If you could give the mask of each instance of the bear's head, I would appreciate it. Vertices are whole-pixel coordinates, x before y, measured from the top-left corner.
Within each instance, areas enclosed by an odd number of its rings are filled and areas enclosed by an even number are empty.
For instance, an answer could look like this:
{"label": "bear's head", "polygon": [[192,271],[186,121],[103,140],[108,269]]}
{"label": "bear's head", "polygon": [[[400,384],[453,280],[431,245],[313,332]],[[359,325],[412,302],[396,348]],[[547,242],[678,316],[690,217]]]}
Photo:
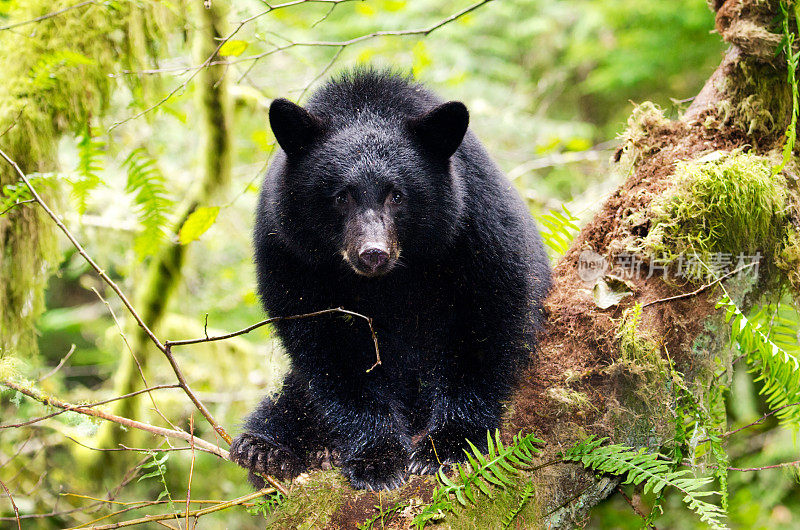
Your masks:
{"label": "bear's head", "polygon": [[416,115],[362,111],[348,116],[318,115],[283,98],[272,102],[269,113],[271,127],[282,150],[275,162],[279,168],[276,175],[277,208],[281,229],[304,258],[316,262],[332,259],[364,277],[383,276],[399,266],[413,266],[415,262],[436,257],[446,252],[462,220],[464,193],[454,165],[459,163],[454,155],[464,139],[469,119],[466,107],[460,102],[443,103]]}

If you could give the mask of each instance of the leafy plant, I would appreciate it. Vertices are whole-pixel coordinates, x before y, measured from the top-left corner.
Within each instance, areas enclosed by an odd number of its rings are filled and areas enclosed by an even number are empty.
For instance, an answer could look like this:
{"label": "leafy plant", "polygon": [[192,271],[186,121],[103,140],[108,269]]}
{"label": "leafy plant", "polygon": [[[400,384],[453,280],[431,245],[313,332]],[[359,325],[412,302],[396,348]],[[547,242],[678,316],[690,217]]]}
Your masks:
{"label": "leafy plant", "polygon": [[179,241],[181,245],[185,245],[197,239],[209,229],[215,222],[221,207],[198,207],[195,211],[190,214],[180,229],[179,234]]}
{"label": "leafy plant", "polygon": [[[4,212],[19,202],[31,200],[32,196],[29,189],[23,181],[20,180],[12,184],[6,184],[0,190],[0,212]],[[27,175],[29,180],[36,189],[36,182],[42,183],[56,176],[52,173],[32,173]]]}
{"label": "leafy plant", "polygon": [[58,79],[60,75],[66,75],[66,70],[80,66],[92,65],[96,62],[88,57],[75,51],[67,49],[63,49],[55,52],[43,55],[31,69],[30,74],[30,78],[34,86],[39,89],[55,89],[58,85]]}
{"label": "leafy plant", "polygon": [[487,431],[488,454],[484,455],[471,441],[467,441],[472,452],[465,450],[468,461],[464,464],[454,464],[454,478],[449,478],[442,467],[438,470],[437,477],[441,485],[434,493],[432,502],[413,521],[417,528],[423,528],[427,522],[443,518],[447,512],[451,512],[455,507],[452,498],[464,506],[476,502],[476,494],[481,493],[491,498],[493,487],[505,487],[510,485],[521,469],[528,467],[539,450],[534,444],[545,443],[531,434],[523,436],[521,432],[514,436],[511,444],[504,446],[498,429],[493,436]]}
{"label": "leafy plant", "polygon": [[102,180],[97,173],[103,169],[102,160],[104,156],[105,142],[87,123],[83,133],[77,138],[78,156],[78,162],[75,172],[75,177],[69,180],[72,187],[72,194],[77,203],[79,213],[83,214],[86,210],[89,193],[101,184]]}
{"label": "leafy plant", "polygon": [[796,430],[800,424],[800,406],[789,406],[800,401],[800,348],[797,343],[798,317],[797,312],[786,308],[775,307],[775,314],[769,317],[771,323],[769,327],[757,321],[767,319],[768,313],[763,310],[758,312],[749,320],[728,296],[724,296],[717,304],[717,308],[724,308],[726,312],[725,320],[731,324],[731,340],[736,343],[744,355],[747,362],[757,374],[756,382],[763,381],[761,393],[765,395],[767,403],[782,423],[792,425]]}
{"label": "leafy plant", "polygon": [[[783,38],[778,50],[785,52],[787,64],[787,81],[791,90],[792,100],[792,111],[790,123],[785,132],[785,142],[783,148],[783,157],[781,163],[772,169],[774,173],[780,172],[790,160],[793,152],[797,137],[798,103],[798,84],[796,78],[796,74],[800,52],[794,52],[793,46],[796,36],[789,28],[790,15],[786,1],[783,0],[779,3],[782,17]],[[796,21],[798,18],[798,2],[793,2],[793,11]]]}
{"label": "leafy plant", "polygon": [[620,444],[603,445],[607,438],[596,439],[591,435],[563,453],[563,460],[580,462],[584,467],[600,472],[623,476],[623,484],[643,485],[644,493],[652,492],[657,494],[668,486],[676,489],[684,495],[683,500],[703,521],[715,529],[726,528],[721,521],[725,514],[723,508],[702,499],[719,492],[702,490],[714,479],[710,477],[694,477],[692,470],[676,470],[672,468],[675,463],[659,453],[647,453],[644,448],[634,449]]}
{"label": "leafy plant", "polygon": [[159,458],[155,452],[148,452],[152,459],[141,466],[142,469],[151,469],[151,471],[139,477],[138,482],[148,478],[158,477],[163,488],[159,494],[157,500],[167,497],[170,508],[174,513],[176,510],[166,482],[166,462],[169,457],[169,453],[166,452]]}
{"label": "leafy plant", "polygon": [[505,515],[503,522],[504,528],[509,528],[514,520],[534,494],[535,490],[532,482],[530,482],[525,485],[520,497],[517,507]]}
{"label": "leafy plant", "polygon": [[367,520],[362,524],[358,526],[358,530],[368,530],[372,529],[375,523],[379,520],[383,523],[386,516],[393,514],[400,511],[408,505],[404,503],[398,503],[394,506],[385,510],[381,505],[375,505],[375,508],[379,510],[377,514]]}
{"label": "leafy plant", "polygon": [[561,211],[553,209],[549,213],[540,215],[537,217],[539,221],[547,230],[541,233],[544,244],[554,251],[558,257],[565,254],[574,238],[580,230],[575,223],[580,220],[567,209],[566,205],[562,205]]}
{"label": "leafy plant", "polygon": [[246,511],[251,515],[261,515],[264,517],[271,515],[285,500],[284,496],[276,490],[274,493],[265,496],[257,500],[252,506],[247,506]]}
{"label": "leafy plant", "polygon": [[173,201],[169,198],[164,177],[154,161],[143,148],[137,148],[130,153],[122,164],[127,171],[126,192],[133,195],[143,230],[137,237],[135,243],[135,251],[138,256],[143,257],[154,254],[165,237],[164,227],[168,219],[168,213],[173,205]]}

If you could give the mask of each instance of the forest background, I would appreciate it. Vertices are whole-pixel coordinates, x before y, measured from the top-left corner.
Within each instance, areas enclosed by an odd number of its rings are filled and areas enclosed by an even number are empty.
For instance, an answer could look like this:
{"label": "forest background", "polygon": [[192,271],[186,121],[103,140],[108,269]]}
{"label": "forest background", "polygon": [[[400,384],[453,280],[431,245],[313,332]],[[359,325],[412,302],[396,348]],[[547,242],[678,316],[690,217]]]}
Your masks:
{"label": "forest background", "polygon": [[[124,2],[58,2],[1,0],[0,5],[0,77],[0,148],[14,157],[89,254],[131,300],[159,337],[177,340],[233,332],[266,318],[255,295],[250,235],[259,182],[275,144],[265,116],[269,102],[279,96],[302,102],[326,76],[359,63],[389,66],[410,73],[448,99],[460,99],[470,108],[471,126],[529,204],[532,214],[543,216],[566,205],[578,225],[591,218],[620,179],[608,165],[635,104],[652,100],[671,118],[683,111],[719,63],[726,47],[714,30],[714,16],[702,0],[580,0],[468,2],[403,0],[294,2],[278,9],[256,0],[206,6],[141,0],[143,16]],[[2,293],[0,372],[38,381],[35,388],[71,403],[93,402],[139,390],[143,376],[150,387],[176,383],[170,364],[132,324],[123,304],[68,240],[55,234],[4,161],[0,223],[19,223],[2,232],[9,242],[17,225],[37,244],[31,255],[3,256],[5,271],[20,269]],[[86,416],[68,412],[30,425],[0,430],[0,478],[8,495],[0,494],[0,526],[13,525],[18,511],[25,527],[73,527],[129,508],[102,523],[180,509],[188,496],[220,502],[250,494],[242,469],[195,449],[159,453],[99,452],[93,448],[168,447],[167,442],[110,427]],[[234,433],[242,417],[263,394],[278,389],[287,362],[267,326],[227,341],[199,344],[175,351],[186,379],[219,424]],[[729,524],[743,528],[800,527],[800,490],[790,468],[730,475]],[[209,441],[216,434],[178,387],[114,404],[117,414],[170,427],[162,418]],[[731,466],[750,468],[796,459],[797,446],[791,432],[770,418],[727,446]],[[769,410],[750,374],[738,371],[727,403],[730,425],[747,425]],[[638,528],[642,522],[628,501],[640,502],[631,486],[591,511],[588,528]],[[263,528],[265,509],[248,502],[201,517],[200,527]],[[0,428],[55,411],[10,389],[0,393]],[[701,524],[675,494],[667,498],[659,527],[686,528]],[[41,301],[33,294],[13,313],[9,302],[36,292],[47,281]]]}

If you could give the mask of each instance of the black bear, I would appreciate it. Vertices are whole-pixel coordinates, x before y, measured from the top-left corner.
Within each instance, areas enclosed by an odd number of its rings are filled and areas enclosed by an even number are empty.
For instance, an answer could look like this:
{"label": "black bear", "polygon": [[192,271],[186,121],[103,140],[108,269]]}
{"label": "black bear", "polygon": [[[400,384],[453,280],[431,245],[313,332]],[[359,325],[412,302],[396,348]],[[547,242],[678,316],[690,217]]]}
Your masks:
{"label": "black bear", "polygon": [[263,484],[256,472],[287,479],[319,464],[320,454],[333,454],[354,488],[389,489],[402,485],[409,473],[430,473],[441,464],[463,460],[467,439],[485,450],[487,431],[497,428],[517,373],[533,352],[535,333],[544,321],[542,302],[550,286],[550,269],[535,224],[520,197],[468,128],[468,111],[461,102],[445,102],[408,78],[386,71],[359,68],[327,83],[312,96],[305,109],[282,98],[273,101],[268,115],[280,149],[267,172],[257,209],[254,241],[259,293],[270,316],[300,315],[330,308],[343,308],[372,318],[382,363],[373,369],[377,353],[367,321],[338,313],[278,321],[275,328],[290,358],[291,368],[279,397],[267,397],[246,420],[245,431],[231,445],[231,459],[249,471],[255,486]]}

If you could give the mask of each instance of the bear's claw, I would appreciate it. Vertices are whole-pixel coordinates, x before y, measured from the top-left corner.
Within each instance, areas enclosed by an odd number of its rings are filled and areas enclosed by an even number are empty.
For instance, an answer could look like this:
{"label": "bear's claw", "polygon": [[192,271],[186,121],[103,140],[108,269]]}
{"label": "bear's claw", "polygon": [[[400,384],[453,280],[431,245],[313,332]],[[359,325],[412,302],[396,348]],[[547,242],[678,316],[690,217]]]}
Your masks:
{"label": "bear's claw", "polygon": [[245,433],[235,438],[230,449],[230,459],[242,467],[250,471],[249,478],[257,487],[263,486],[263,480],[256,474],[261,473],[271,475],[280,480],[289,480],[300,474],[304,469],[302,463],[290,449],[270,443],[254,435]]}

